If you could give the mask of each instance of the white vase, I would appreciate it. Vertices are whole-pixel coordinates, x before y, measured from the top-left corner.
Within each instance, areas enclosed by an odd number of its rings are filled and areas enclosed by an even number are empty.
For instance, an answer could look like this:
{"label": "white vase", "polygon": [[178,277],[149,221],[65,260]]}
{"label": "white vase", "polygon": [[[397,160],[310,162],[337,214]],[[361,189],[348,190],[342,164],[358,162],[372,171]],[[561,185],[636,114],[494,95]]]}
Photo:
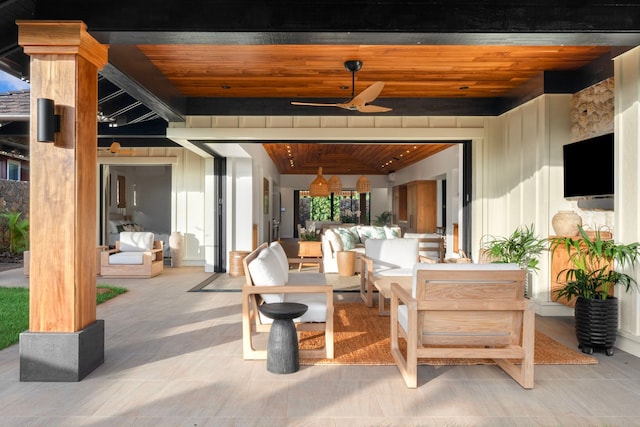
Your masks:
{"label": "white vase", "polygon": [[552,217],[552,225],[556,235],[566,237],[571,237],[579,234],[579,228],[582,224],[582,219],[576,212],[569,210],[560,210]]}
{"label": "white vase", "polygon": [[183,244],[183,235],[179,232],[172,232],[169,238],[169,242],[171,258],[171,267],[180,267],[182,263],[184,251]]}

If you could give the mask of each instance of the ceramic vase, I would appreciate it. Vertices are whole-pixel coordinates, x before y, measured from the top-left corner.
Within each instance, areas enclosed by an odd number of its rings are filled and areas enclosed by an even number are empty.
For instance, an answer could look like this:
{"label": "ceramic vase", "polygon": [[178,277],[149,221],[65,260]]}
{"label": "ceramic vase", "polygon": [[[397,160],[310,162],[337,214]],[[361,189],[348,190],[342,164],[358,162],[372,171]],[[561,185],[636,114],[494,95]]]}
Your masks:
{"label": "ceramic vase", "polygon": [[183,247],[183,235],[179,232],[172,232],[169,238],[169,242],[171,258],[171,267],[180,267],[182,264],[184,250]]}
{"label": "ceramic vase", "polygon": [[552,226],[557,236],[573,237],[579,234],[579,228],[582,224],[582,220],[580,216],[573,211],[567,210],[560,210],[552,217]]}

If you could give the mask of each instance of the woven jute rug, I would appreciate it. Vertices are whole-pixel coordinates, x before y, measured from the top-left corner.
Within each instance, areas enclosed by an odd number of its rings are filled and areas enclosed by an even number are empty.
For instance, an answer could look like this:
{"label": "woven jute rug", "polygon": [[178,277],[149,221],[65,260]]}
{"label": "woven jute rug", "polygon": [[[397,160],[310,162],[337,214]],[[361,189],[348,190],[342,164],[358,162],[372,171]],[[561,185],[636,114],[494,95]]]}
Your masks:
{"label": "woven jute rug", "polygon": [[[369,308],[363,303],[336,303],[334,309],[334,335],[335,359],[301,359],[300,363],[304,365],[324,364],[353,365],[396,365],[390,353],[390,322],[389,317],[380,317],[376,307]],[[542,365],[564,364],[568,365],[589,364],[599,364],[596,358],[571,349],[536,330],[534,356],[535,364]],[[491,359],[421,359],[418,364],[429,365],[463,365],[496,364]],[[300,335],[300,349],[321,348],[324,344],[324,333],[302,331]]]}

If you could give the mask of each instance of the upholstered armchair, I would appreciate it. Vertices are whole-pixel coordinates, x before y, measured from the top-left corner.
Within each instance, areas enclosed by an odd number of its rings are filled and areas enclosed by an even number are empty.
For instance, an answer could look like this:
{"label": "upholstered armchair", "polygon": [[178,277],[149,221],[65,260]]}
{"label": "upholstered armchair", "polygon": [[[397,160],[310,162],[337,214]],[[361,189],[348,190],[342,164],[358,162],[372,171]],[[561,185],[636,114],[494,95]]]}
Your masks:
{"label": "upholstered armchair", "polygon": [[101,253],[101,274],[104,277],[123,278],[151,278],[163,272],[163,241],[154,241],[154,233],[150,232],[120,232],[120,240],[116,241],[115,248]]}

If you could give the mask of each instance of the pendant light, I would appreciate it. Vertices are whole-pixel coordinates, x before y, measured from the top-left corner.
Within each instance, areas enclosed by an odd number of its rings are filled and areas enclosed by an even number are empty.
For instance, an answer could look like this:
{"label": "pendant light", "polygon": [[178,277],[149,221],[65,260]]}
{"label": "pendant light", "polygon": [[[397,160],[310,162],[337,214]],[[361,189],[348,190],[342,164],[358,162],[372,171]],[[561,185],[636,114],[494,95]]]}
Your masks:
{"label": "pendant light", "polygon": [[367,193],[371,191],[371,187],[370,183],[368,179],[365,175],[363,175],[358,178],[356,185],[356,191],[359,193]]}
{"label": "pendant light", "polygon": [[311,197],[325,197],[329,196],[329,192],[328,183],[326,179],[322,175],[322,169],[321,165],[318,169],[318,173],[316,177],[310,186],[309,191]]}
{"label": "pendant light", "polygon": [[330,193],[332,193],[336,194],[342,191],[342,185],[341,181],[339,177],[335,175],[334,175],[329,178],[328,183],[328,188]]}

